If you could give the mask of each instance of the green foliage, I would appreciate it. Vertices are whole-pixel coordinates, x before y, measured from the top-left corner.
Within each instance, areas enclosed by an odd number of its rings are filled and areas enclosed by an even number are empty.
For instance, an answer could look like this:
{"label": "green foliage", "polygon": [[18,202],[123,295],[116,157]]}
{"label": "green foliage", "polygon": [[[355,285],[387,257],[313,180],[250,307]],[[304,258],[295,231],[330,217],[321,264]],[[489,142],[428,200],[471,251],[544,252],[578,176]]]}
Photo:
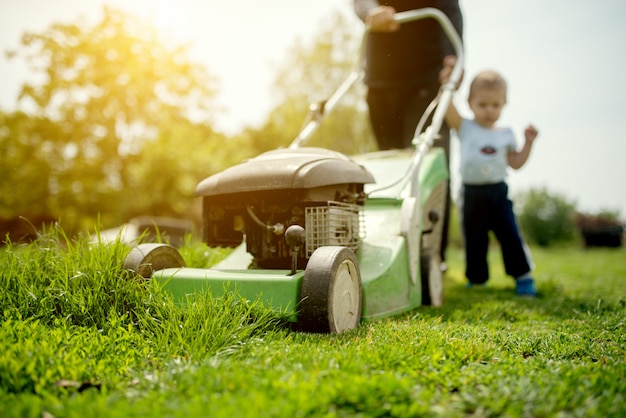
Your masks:
{"label": "green foliage", "polygon": [[49,325],[57,318],[62,318],[65,322],[78,326],[102,328],[107,324],[110,310],[122,315],[132,314],[131,306],[142,305],[146,284],[135,280],[120,280],[124,273],[120,271],[121,261],[127,249],[121,244],[103,246],[97,249],[90,245],[86,236],[75,242],[70,240],[58,226],[44,234],[33,245],[21,246],[9,245],[4,249],[0,261],[0,282],[6,291],[0,294],[0,306],[5,318],[21,319],[32,318],[40,321],[45,325]]}
{"label": "green foliage", "polygon": [[188,266],[196,268],[208,268],[225,258],[233,250],[230,248],[211,248],[191,235],[187,235],[185,238],[185,242],[184,246],[178,249],[181,255],[186,262]]}
{"label": "green foliage", "polygon": [[[124,214],[123,221],[146,214],[157,214],[164,216],[194,218],[194,194],[197,184],[204,178],[227,167],[232,162],[228,146],[229,140],[221,134],[217,134],[208,126],[181,120],[174,123],[164,120],[158,129],[158,136],[145,145],[140,154],[128,156],[126,170],[128,175],[125,188],[120,190],[121,198],[115,202],[115,209],[111,208],[107,211],[120,211]],[[107,205],[114,203],[106,201]]]}
{"label": "green foliage", "polygon": [[448,236],[448,245],[452,245],[458,248],[463,248],[463,238],[462,227],[460,217],[460,209],[454,202],[451,204],[450,211],[449,227]]}
{"label": "green foliage", "polygon": [[142,336],[131,328],[123,327],[114,317],[110,317],[110,322],[105,331],[90,327],[79,327],[70,325],[61,318],[55,318],[50,325],[46,326],[41,321],[30,318],[22,320],[4,319],[0,331],[0,341],[4,349],[0,355],[0,392],[16,394],[55,392],[55,387],[63,386],[64,382],[89,382],[94,386],[103,381],[114,381],[120,376],[130,376],[131,370],[153,356],[152,347],[143,340]]}
{"label": "green foliage", "polygon": [[7,168],[0,183],[0,201],[4,217],[25,216],[41,214],[59,216],[70,232],[92,228],[99,214],[104,226],[120,224],[138,214],[183,215],[187,210],[196,184],[211,170],[221,169],[223,136],[213,131],[208,124],[213,116],[214,80],[204,67],[189,61],[187,47],[170,46],[163,42],[156,30],[121,12],[105,7],[102,20],[91,27],[83,22],[75,24],[55,24],[41,33],[25,33],[22,39],[23,52],[14,55],[26,57],[34,70],[45,75],[39,84],[22,85],[20,101],[35,114],[16,113],[0,115],[5,128],[0,133],[1,164]]}
{"label": "green foliage", "polygon": [[[0,344],[3,348],[0,358],[0,394],[36,393],[42,395],[68,390],[64,382],[78,382],[69,389],[76,390],[88,382],[92,386],[115,388],[121,383],[128,385],[137,370],[161,368],[173,358],[200,359],[214,356],[223,351],[235,349],[245,341],[274,330],[280,318],[257,303],[244,301],[232,293],[216,299],[207,293],[190,296],[189,307],[175,305],[171,297],[160,289],[157,283],[136,278],[120,268],[129,248],[119,242],[108,244],[94,244],[87,234],[71,241],[59,227],[42,235],[34,244],[23,246],[9,245],[0,251],[0,283],[5,292],[0,293]],[[193,255],[197,250],[187,250],[183,255]],[[194,258],[188,261],[194,267]]]}
{"label": "green foliage", "polygon": [[[24,33],[21,49],[11,55],[28,59],[40,82],[23,84],[19,99],[26,109],[34,109],[33,113],[0,113],[0,165],[5,169],[0,180],[0,218],[46,216],[60,218],[69,234],[91,229],[98,221],[104,228],[119,225],[136,216],[149,215],[195,218],[192,195],[199,181],[231,165],[270,149],[288,145],[299,133],[308,114],[308,104],[328,99],[348,76],[358,58],[360,40],[348,31],[349,26],[342,15],[332,17],[311,44],[296,42],[278,68],[275,83],[276,105],[261,128],[247,128],[230,139],[210,128],[216,111],[213,105],[216,82],[204,67],[189,60],[187,47],[173,45],[163,40],[155,29],[132,17],[105,7],[102,20],[92,25],[83,22],[53,25],[40,33]],[[364,102],[364,87],[358,85],[343,98],[306,145],[326,147],[350,154],[365,152],[375,148]]]}
{"label": "green foliage", "polygon": [[50,186],[49,182],[55,161],[61,158],[56,149],[47,144],[48,138],[59,137],[63,134],[58,125],[44,117],[30,116],[22,112],[15,112],[11,114],[0,113],[0,165],[2,172],[0,179],[0,218],[9,218],[17,214],[28,215],[46,215],[52,212],[52,202],[47,198]]}
{"label": "green foliage", "polygon": [[[89,239],[69,240],[57,229],[30,246],[10,247],[0,250],[0,281],[6,291],[0,294],[0,415],[4,417],[45,416],[121,416],[313,417],[516,416],[623,416],[626,412],[626,313],[624,249],[582,251],[577,247],[533,248],[539,297],[535,299],[515,298],[511,279],[506,276],[497,249],[489,253],[493,276],[485,288],[465,288],[461,250],[451,248],[447,259],[450,268],[445,279],[445,306],[420,308],[404,315],[363,324],[357,329],[337,336],[291,332],[266,310],[230,295],[217,299],[207,294],[196,295],[188,306],[177,306],[151,282],[130,280],[119,266],[127,248],[118,243],[92,246]],[[220,257],[194,242],[181,251],[190,266],[203,266],[203,255]],[[46,302],[33,307],[31,293],[39,299],[64,297],[62,311],[51,310]],[[96,298],[100,306],[90,306],[91,318],[81,315],[80,301]],[[104,296],[114,290],[125,304]]]}
{"label": "green foliage", "polygon": [[[274,83],[274,96],[277,104],[268,116],[267,122],[259,129],[249,129],[245,136],[257,154],[277,147],[290,145],[308,121],[310,104],[317,104],[330,98],[348,77],[358,61],[360,37],[349,31],[350,26],[342,14],[337,14],[328,20],[310,45],[299,41],[294,44],[277,70],[277,74]],[[358,83],[343,97],[332,112],[328,113],[316,132],[303,146],[315,146],[328,148],[349,154],[356,154],[374,150],[376,146],[371,131],[364,99],[364,85]]]}
{"label": "green foliage", "polygon": [[550,192],[544,188],[539,189],[532,189],[516,197],[516,202],[521,208],[518,215],[522,230],[529,242],[545,247],[559,243],[570,242],[574,237],[575,226],[574,217],[576,212],[575,204],[562,195]]}

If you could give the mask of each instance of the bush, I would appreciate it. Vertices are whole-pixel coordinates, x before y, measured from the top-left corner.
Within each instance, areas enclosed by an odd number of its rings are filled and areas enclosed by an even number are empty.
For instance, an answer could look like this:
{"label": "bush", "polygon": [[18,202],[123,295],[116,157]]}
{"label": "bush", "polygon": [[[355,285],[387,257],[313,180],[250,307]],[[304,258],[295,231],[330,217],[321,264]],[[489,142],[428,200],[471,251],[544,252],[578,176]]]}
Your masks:
{"label": "bush", "polygon": [[588,213],[577,213],[575,220],[576,224],[580,231],[583,241],[585,247],[621,247],[624,231],[624,223],[620,220],[619,213],[615,211],[604,210],[594,214]]}
{"label": "bush", "polygon": [[521,228],[527,240],[540,246],[545,247],[558,243],[570,242],[574,239],[575,223],[574,219],[576,212],[575,204],[562,195],[550,192],[545,188],[531,189],[517,197],[516,201],[520,208],[518,215]]}

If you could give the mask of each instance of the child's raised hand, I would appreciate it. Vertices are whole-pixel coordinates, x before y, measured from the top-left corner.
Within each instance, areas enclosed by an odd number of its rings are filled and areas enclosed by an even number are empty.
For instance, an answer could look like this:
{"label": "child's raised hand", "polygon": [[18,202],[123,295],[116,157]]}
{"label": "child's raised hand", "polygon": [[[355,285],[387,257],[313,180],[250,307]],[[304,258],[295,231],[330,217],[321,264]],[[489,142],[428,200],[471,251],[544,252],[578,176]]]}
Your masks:
{"label": "child's raised hand", "polygon": [[538,135],[538,132],[536,128],[532,125],[528,125],[525,130],[525,138],[527,142],[533,142]]}

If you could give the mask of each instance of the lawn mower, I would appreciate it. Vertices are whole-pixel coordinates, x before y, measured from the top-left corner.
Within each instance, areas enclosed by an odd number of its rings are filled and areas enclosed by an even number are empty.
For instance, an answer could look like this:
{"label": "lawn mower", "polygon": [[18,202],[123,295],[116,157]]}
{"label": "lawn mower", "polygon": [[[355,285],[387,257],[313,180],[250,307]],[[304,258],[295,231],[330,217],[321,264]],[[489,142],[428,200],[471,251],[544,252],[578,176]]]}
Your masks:
{"label": "lawn mower", "polygon": [[146,278],[159,281],[182,304],[192,295],[208,289],[215,297],[231,291],[250,300],[258,300],[283,315],[304,332],[338,333],[355,328],[362,322],[399,314],[423,305],[441,305],[443,293],[440,252],[449,175],[443,150],[432,146],[462,71],[463,53],[460,38],[445,15],[437,9],[425,8],[395,14],[399,23],[428,18],[438,21],[456,49],[457,60],[449,81],[426,113],[432,121],[425,130],[424,116],[417,127],[412,148],[349,156],[327,149],[302,146],[343,95],[363,76],[363,58],[336,92],[321,105],[311,106],[312,117],[288,148],[272,150],[209,177],[198,184],[196,194],[203,203],[202,236],[209,247],[233,247],[229,256],[209,269],[189,268],[175,248],[167,244],[145,243],[132,248],[123,266]]}

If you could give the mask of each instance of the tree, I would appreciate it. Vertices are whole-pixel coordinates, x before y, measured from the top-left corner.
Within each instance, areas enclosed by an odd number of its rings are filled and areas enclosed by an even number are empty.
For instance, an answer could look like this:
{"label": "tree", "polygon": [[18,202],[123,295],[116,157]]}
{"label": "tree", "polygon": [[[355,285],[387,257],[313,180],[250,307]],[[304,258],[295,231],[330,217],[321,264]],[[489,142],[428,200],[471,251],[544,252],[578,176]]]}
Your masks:
{"label": "tree", "polygon": [[103,224],[119,223],[140,211],[158,210],[172,214],[183,210],[178,201],[191,195],[189,176],[199,176],[199,167],[184,164],[186,152],[195,157],[205,151],[207,160],[225,138],[210,128],[215,81],[202,66],[189,61],[187,46],[172,47],[161,41],[156,30],[121,12],[105,7],[102,20],[91,27],[84,24],[55,24],[41,34],[27,33],[22,38],[25,55],[34,69],[43,75],[41,84],[28,83],[23,86],[19,98],[34,114],[17,113],[3,117],[9,128],[0,134],[3,149],[11,148],[12,157],[4,156],[14,168],[1,184],[3,193],[14,184],[35,185],[20,195],[19,202],[5,202],[18,214],[25,202],[38,202],[44,210],[62,217],[65,226],[91,227],[99,213]]}
{"label": "tree", "polygon": [[[289,145],[302,129],[308,115],[310,104],[327,100],[346,79],[358,61],[360,37],[354,35],[345,17],[336,13],[321,30],[312,44],[308,45],[299,40],[293,45],[277,72],[273,90],[274,100],[277,104],[270,113],[266,123],[258,130],[251,129],[245,132],[253,150],[257,153],[278,147]],[[333,112],[329,114],[317,131],[305,145],[326,147],[350,154],[372,151],[376,146],[370,128],[364,98],[364,86],[358,81],[353,89],[344,96]]]}
{"label": "tree", "polygon": [[141,153],[128,158],[128,181],[126,186],[133,194],[131,198],[118,203],[124,205],[124,211],[130,218],[148,213],[170,216],[193,216],[194,191],[199,181],[209,175],[222,170],[232,163],[230,152],[230,140],[214,131],[206,125],[181,120],[176,122],[165,121],[158,127],[158,136],[144,147]]}
{"label": "tree", "polygon": [[519,220],[522,228],[529,241],[545,247],[558,243],[564,243],[569,242],[573,239],[575,227],[574,218],[576,211],[575,204],[562,195],[550,192],[544,188],[539,189],[532,189],[520,195],[516,200],[521,208],[519,215]]}
{"label": "tree", "polygon": [[[237,162],[266,150],[288,145],[301,130],[310,103],[327,99],[347,77],[357,60],[359,40],[349,30],[344,16],[336,15],[309,46],[297,41],[277,73],[274,92],[276,105],[260,129],[249,128],[230,139],[211,129],[215,81],[204,67],[189,61],[186,47],[169,45],[161,41],[156,30],[116,10],[104,8],[102,21],[90,26],[84,23],[53,25],[42,33],[26,33],[22,39],[22,49],[13,55],[26,57],[37,72],[40,83],[26,83],[21,90],[20,102],[31,111],[0,115],[5,129],[0,130],[0,160],[3,170],[0,186],[1,216],[8,217],[31,214],[33,209],[41,214],[59,216],[67,232],[92,228],[97,219],[106,227],[125,222],[132,217],[143,214],[186,216],[193,210],[193,191],[201,179]],[[366,112],[363,86],[359,83],[337,106],[306,145],[326,147],[348,153],[369,151],[375,147]]]}
{"label": "tree", "polygon": [[37,215],[50,213],[49,190],[51,186],[48,181],[52,168],[50,162],[61,157],[52,147],[45,146],[46,138],[60,135],[57,125],[45,118],[32,117],[22,112],[16,112],[8,114],[0,112],[0,166],[1,170],[0,181],[0,218],[11,218],[17,214],[26,215]]}

